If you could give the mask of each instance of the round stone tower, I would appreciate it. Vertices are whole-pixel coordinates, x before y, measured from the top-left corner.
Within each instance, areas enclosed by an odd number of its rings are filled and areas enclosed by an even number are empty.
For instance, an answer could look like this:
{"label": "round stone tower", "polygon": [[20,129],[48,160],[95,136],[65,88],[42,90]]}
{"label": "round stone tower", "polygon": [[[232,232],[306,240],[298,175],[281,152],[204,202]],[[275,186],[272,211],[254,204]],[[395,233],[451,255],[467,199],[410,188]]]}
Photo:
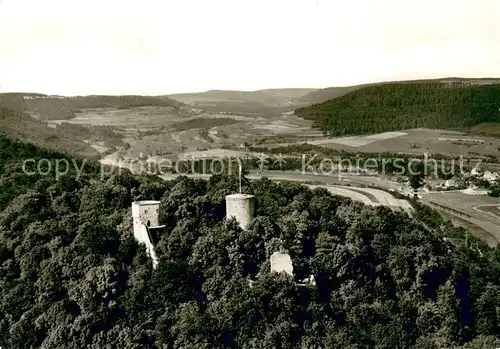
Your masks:
{"label": "round stone tower", "polygon": [[239,224],[242,229],[246,229],[254,217],[255,213],[255,196],[248,194],[236,193],[238,194],[231,194],[226,196],[226,218],[234,217]]}

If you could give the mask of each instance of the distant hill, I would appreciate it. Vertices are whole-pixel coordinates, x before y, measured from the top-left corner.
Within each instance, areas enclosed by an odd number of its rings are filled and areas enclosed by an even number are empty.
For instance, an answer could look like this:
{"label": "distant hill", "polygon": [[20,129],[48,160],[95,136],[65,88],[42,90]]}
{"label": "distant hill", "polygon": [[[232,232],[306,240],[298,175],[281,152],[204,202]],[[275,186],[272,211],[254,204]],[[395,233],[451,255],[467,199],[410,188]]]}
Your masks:
{"label": "distant hill", "polygon": [[180,108],[183,104],[170,98],[132,95],[115,96],[99,95],[67,97],[51,96],[38,94],[22,93],[6,93],[0,95],[0,104],[21,112],[29,112],[39,115],[41,119],[55,120],[56,119],[70,119],[77,113],[83,109],[94,108],[127,108],[147,106],[158,106],[165,107]]}
{"label": "distant hill", "polygon": [[283,101],[290,101],[304,96],[316,90],[315,89],[297,88],[292,88],[288,89],[269,89],[253,91],[214,90],[211,90],[203,92],[178,94],[168,95],[167,97],[180,101],[185,102],[219,101],[220,102],[244,102],[259,103],[269,105],[275,105],[283,103]]}
{"label": "distant hill", "polygon": [[497,80],[470,80],[466,81],[450,79],[437,82],[391,83],[365,87],[322,103],[296,109],[295,114],[300,117],[313,120],[315,125],[332,135],[343,135],[366,134],[421,127],[446,129],[455,128],[469,128],[479,124],[489,122],[496,123],[500,122],[500,85],[493,83]]}
{"label": "distant hill", "polygon": [[196,107],[208,112],[216,113],[271,117],[281,116],[284,112],[288,112],[300,105],[306,105],[303,103],[298,103],[297,99],[315,91],[315,89],[299,88],[291,88],[287,89],[269,89],[254,91],[211,90],[203,92],[168,95],[167,97]]}
{"label": "distant hill", "polygon": [[351,92],[367,87],[386,84],[402,83],[406,84],[425,83],[423,84],[434,83],[454,84],[459,83],[466,85],[479,85],[496,84],[500,83],[500,79],[494,78],[484,78],[472,79],[453,77],[449,77],[447,78],[419,80],[411,80],[394,82],[394,81],[370,83],[358,85],[338,87],[330,87],[316,90],[297,99],[298,103],[322,103],[330,99],[339,97]]}
{"label": "distant hill", "polygon": [[317,91],[317,89],[305,88],[287,88],[283,89],[267,89],[256,91],[257,92],[280,98],[295,99],[301,98],[302,97],[315,91]]}

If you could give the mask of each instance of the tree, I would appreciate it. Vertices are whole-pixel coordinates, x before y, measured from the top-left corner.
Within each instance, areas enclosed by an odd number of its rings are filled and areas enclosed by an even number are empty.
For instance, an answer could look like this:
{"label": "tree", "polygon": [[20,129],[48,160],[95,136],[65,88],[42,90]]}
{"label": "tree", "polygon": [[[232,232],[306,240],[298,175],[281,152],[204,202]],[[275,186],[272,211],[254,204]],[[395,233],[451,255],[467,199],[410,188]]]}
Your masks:
{"label": "tree", "polygon": [[409,181],[410,187],[414,189],[415,190],[419,189],[422,185],[426,174],[425,171],[425,167],[426,165],[420,162],[416,163],[413,163],[411,167],[409,169]]}

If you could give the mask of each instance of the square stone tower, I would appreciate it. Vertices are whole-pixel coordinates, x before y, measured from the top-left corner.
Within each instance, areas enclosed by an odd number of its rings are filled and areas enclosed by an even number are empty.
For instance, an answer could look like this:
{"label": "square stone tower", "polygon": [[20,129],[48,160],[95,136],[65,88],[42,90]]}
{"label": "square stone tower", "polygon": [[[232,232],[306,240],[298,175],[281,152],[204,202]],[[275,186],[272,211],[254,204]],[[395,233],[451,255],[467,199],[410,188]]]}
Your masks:
{"label": "square stone tower", "polygon": [[133,226],[135,239],[141,244],[145,244],[148,254],[152,260],[154,269],[156,267],[158,262],[154,249],[154,245],[156,238],[156,233],[165,226],[160,226],[158,218],[160,201],[136,201],[132,203]]}

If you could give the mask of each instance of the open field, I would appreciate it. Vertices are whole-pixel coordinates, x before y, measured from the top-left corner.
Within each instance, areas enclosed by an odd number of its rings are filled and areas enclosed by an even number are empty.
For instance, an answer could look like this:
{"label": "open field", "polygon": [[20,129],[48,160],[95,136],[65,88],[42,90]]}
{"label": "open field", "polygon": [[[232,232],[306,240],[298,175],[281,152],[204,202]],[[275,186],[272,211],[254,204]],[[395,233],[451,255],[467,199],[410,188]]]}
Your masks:
{"label": "open field", "polygon": [[[487,195],[467,195],[460,191],[452,191],[448,192],[433,192],[426,195],[424,199],[429,200],[452,206],[457,209],[472,214],[475,212],[474,208],[479,207],[485,205],[500,205],[500,200],[497,198],[491,197]],[[500,223],[500,219],[498,222]]]}
{"label": "open field", "polygon": [[[449,208],[449,212],[452,216],[458,218],[466,223],[470,223],[469,227],[474,231],[474,226],[478,227],[486,233],[479,232],[480,237],[492,245],[496,245],[500,240],[500,214],[492,213],[495,209],[500,211],[500,200],[486,195],[468,195],[458,191],[453,192],[431,193],[423,196],[422,202],[434,207],[440,206],[445,208]],[[488,237],[485,233],[489,234]]]}
{"label": "open field", "polygon": [[[479,156],[498,156],[500,153],[500,139],[491,137],[474,136],[455,131],[424,129],[411,129],[398,132],[387,132],[379,134],[364,136],[338,137],[330,138],[323,138],[307,141],[308,144],[320,145],[329,148],[354,152],[379,153],[384,152],[414,154],[439,154],[451,156],[461,156],[473,158]],[[305,142],[300,141],[298,142],[293,142],[270,144],[266,144],[266,147],[273,148],[287,146],[293,144],[301,144]]]}

